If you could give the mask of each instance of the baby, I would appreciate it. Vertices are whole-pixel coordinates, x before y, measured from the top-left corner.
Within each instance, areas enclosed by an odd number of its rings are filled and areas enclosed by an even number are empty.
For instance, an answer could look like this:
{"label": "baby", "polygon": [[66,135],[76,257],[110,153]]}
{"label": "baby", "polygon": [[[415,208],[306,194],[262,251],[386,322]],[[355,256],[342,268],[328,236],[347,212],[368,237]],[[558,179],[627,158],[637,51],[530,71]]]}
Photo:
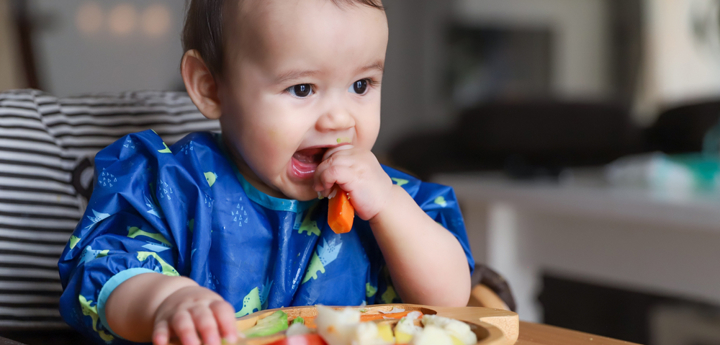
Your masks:
{"label": "baby", "polygon": [[[180,69],[189,95],[202,114],[221,123],[223,134],[193,133],[169,148],[152,130],[130,135],[101,151],[96,158],[96,187],[88,206],[59,262],[64,291],[60,301],[63,319],[98,343],[152,342],[161,345],[176,337],[185,345],[215,345],[238,340],[234,319],[262,309],[305,305],[357,305],[400,302],[461,307],[468,302],[473,261],[459,208],[451,188],[421,181],[380,164],[371,151],[379,131],[381,87],[388,36],[387,19],[380,0],[192,0],[184,29],[185,52]],[[327,226],[327,196],[337,189],[347,192],[357,215],[351,232],[337,235]]]}

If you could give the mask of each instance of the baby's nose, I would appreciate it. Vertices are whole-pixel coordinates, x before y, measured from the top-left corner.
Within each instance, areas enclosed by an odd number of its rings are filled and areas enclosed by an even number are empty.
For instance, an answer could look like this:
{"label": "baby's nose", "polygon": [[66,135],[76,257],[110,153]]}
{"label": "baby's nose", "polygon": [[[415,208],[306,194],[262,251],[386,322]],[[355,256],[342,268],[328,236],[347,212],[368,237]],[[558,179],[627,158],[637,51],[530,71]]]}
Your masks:
{"label": "baby's nose", "polygon": [[318,131],[324,132],[329,131],[339,131],[346,130],[355,126],[355,122],[354,118],[348,110],[342,109],[334,109],[336,110],[329,111],[319,118],[316,126]]}

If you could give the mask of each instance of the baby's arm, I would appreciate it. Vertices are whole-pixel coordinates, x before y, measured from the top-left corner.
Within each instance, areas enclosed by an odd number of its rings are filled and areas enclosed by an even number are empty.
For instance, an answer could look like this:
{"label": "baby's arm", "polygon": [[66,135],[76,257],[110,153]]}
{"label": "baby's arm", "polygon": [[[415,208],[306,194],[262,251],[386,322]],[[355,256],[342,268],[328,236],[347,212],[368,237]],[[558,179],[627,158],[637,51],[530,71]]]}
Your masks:
{"label": "baby's arm", "polygon": [[220,296],[211,290],[201,287],[191,279],[184,277],[172,277],[157,273],[145,273],[131,278],[119,285],[108,298],[105,309],[107,322],[115,333],[125,339],[135,342],[148,342],[152,339],[153,343],[159,345],[167,344],[171,335],[176,335],[184,345],[200,345],[199,333],[203,344],[220,345],[220,337],[233,344],[237,339],[233,307]]}
{"label": "baby's arm", "polygon": [[368,220],[388,266],[394,286],[404,302],[445,306],[466,306],[470,292],[470,272],[467,259],[459,242],[451,233],[429,217],[403,188],[393,184],[390,178],[370,151],[348,145],[326,152],[326,158],[316,171],[315,189],[324,195],[328,195],[336,184],[349,194],[358,217]]}
{"label": "baby's arm", "polygon": [[471,284],[468,263],[461,245],[451,233],[432,219],[420,208],[412,197],[401,187],[394,185],[389,199],[385,206],[370,222],[373,232],[380,247],[391,274],[394,287],[404,302],[441,306],[466,306],[469,298]]}
{"label": "baby's arm", "polygon": [[[207,344],[220,344],[207,339],[219,333],[231,340],[235,337],[233,308],[213,292],[180,275],[189,273],[175,269],[182,257],[191,257],[188,233],[210,233],[209,222],[193,222],[197,218],[207,218],[210,208],[188,209],[182,194],[189,189],[188,199],[197,193],[196,188],[208,185],[201,171],[185,169],[186,161],[180,161],[154,132],[146,131],[124,137],[98,153],[95,160],[97,181],[95,189],[84,214],[59,261],[59,272],[64,289],[60,302],[60,314],[73,327],[98,343],[111,343],[119,337],[148,343],[154,336],[157,344],[165,344],[170,337],[179,336],[185,344],[199,344],[198,329]],[[163,195],[163,191],[173,193],[173,198]],[[191,156],[181,155],[183,160],[193,160]]]}

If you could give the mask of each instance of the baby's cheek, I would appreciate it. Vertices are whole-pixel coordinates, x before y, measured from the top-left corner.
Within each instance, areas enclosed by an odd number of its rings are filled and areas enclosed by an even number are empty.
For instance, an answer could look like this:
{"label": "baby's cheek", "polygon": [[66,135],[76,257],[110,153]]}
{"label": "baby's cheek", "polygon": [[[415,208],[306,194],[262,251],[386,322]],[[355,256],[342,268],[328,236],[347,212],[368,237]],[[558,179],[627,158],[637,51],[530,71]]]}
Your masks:
{"label": "baby's cheek", "polygon": [[376,121],[375,122],[373,118],[372,121],[366,121],[363,123],[356,126],[357,143],[356,141],[355,145],[363,149],[371,150],[375,143],[377,139],[379,133],[380,125],[380,120]]}
{"label": "baby's cheek", "polygon": [[292,133],[286,130],[284,131],[276,127],[268,128],[265,132],[265,141],[266,145],[272,147],[271,151],[275,151],[277,153],[281,153],[292,150],[294,152],[296,149],[297,144],[296,144]]}
{"label": "baby's cheek", "polygon": [[274,168],[273,170],[282,168],[287,162],[286,162],[293,154],[296,148],[292,147],[289,136],[277,128],[269,128],[263,131],[258,131],[259,136],[256,136],[256,141],[254,146],[258,148],[259,159],[261,159]]}

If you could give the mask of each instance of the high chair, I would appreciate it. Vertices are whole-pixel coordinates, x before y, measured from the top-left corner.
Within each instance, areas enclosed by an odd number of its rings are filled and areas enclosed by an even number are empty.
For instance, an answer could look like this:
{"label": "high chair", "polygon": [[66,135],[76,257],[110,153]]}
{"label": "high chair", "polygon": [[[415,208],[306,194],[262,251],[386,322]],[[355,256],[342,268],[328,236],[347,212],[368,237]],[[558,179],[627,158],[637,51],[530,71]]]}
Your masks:
{"label": "high chair", "polygon": [[475,272],[472,279],[473,285],[468,303],[468,306],[484,307],[516,311],[516,305],[508,282],[498,273],[484,265],[478,264],[475,268]]}

